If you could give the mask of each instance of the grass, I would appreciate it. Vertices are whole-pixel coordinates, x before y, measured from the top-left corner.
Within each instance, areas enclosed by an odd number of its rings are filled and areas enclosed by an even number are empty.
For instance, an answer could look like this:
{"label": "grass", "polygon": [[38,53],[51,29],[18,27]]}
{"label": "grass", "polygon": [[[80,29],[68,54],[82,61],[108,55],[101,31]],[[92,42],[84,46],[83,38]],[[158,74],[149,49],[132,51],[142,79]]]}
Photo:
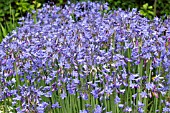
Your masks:
{"label": "grass", "polygon": [[18,26],[17,19],[15,19],[15,14],[14,13],[11,9],[11,3],[10,5],[10,13],[11,17],[9,17],[10,19],[10,21],[6,21],[2,23],[0,23],[0,42],[4,39],[2,38],[6,38],[4,37]]}

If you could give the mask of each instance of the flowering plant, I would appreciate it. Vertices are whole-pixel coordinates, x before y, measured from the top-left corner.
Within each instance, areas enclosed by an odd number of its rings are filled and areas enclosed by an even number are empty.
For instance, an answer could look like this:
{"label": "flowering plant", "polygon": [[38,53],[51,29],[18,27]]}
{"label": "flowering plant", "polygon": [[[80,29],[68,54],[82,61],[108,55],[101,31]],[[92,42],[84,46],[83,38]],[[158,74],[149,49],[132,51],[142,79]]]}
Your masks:
{"label": "flowering plant", "polygon": [[[153,21],[141,17],[135,8],[130,12],[121,10],[113,11],[108,11],[108,5],[95,2],[82,2],[75,4],[68,4],[63,8],[48,4],[46,4],[37,12],[33,11],[37,16],[35,17],[29,14],[25,17],[21,18],[19,22],[20,26],[4,39],[0,45],[0,74],[1,92],[0,101],[14,107],[13,112],[24,113],[36,112],[41,113],[45,112],[66,113],[73,113],[77,112],[84,113],[92,112],[94,113],[111,112],[115,113],[126,112],[170,112],[169,103],[166,97],[170,94],[168,88],[169,81],[170,53],[169,41],[170,31],[170,19],[163,21],[156,17]],[[7,106],[5,110],[7,113]]]}

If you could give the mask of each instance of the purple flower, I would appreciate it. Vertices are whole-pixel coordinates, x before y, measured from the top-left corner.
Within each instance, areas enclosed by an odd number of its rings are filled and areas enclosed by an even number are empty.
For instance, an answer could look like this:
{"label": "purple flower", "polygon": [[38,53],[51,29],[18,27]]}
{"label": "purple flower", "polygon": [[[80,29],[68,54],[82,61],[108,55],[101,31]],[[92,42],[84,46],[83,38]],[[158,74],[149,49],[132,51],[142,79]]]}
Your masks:
{"label": "purple flower", "polygon": [[164,107],[163,110],[164,113],[169,112],[170,112],[170,108]]}
{"label": "purple flower", "polygon": [[120,98],[116,95],[116,98],[113,100],[115,100],[115,104],[117,104],[121,102]]}
{"label": "purple flower", "polygon": [[144,113],[144,110],[140,107],[139,106],[138,111],[140,113]]}
{"label": "purple flower", "polygon": [[88,110],[80,110],[80,113],[89,113]]}
{"label": "purple flower", "polygon": [[20,107],[17,107],[16,109],[17,113],[25,113],[23,112],[22,112]]}
{"label": "purple flower", "polygon": [[47,102],[43,102],[40,104],[39,102],[39,107],[41,107],[46,108],[49,104]]}
{"label": "purple flower", "polygon": [[96,106],[93,113],[102,113],[102,111],[103,111],[101,106],[100,105],[96,105]]}
{"label": "purple flower", "polygon": [[58,102],[57,102],[53,104],[52,105],[53,110],[55,108],[60,108],[61,106],[60,107]]}
{"label": "purple flower", "polygon": [[30,68],[31,64],[30,66],[30,62],[26,62],[26,64],[24,66],[25,70],[26,69]]}
{"label": "purple flower", "polygon": [[147,90],[151,90],[154,89],[155,85],[152,83],[146,83],[146,88]]}
{"label": "purple flower", "polygon": [[39,103],[37,109],[38,113],[44,113],[45,109],[48,105],[48,103],[44,102],[40,103],[42,104]]}
{"label": "purple flower", "polygon": [[107,95],[111,95],[113,91],[113,89],[108,87],[109,86],[106,86],[105,91]]}
{"label": "purple flower", "polygon": [[81,97],[85,100],[88,100],[88,94],[84,93],[82,95],[81,93]]}
{"label": "purple flower", "polygon": [[18,95],[14,98],[13,97],[14,102],[16,100],[21,100],[22,97]]}
{"label": "purple flower", "polygon": [[143,107],[144,105],[142,102],[138,101],[138,105],[139,107]]}
{"label": "purple flower", "polygon": [[95,89],[91,91],[91,94],[95,97],[93,98],[98,98],[100,90],[100,88],[96,87],[95,88]]}
{"label": "purple flower", "polygon": [[76,93],[74,88],[69,88],[67,89],[70,94],[75,94]]}
{"label": "purple flower", "polygon": [[129,80],[136,80],[134,79],[140,75],[137,74],[131,74]]}
{"label": "purple flower", "polygon": [[147,98],[147,94],[144,90],[144,92],[141,92],[140,94],[142,98]]}
{"label": "purple flower", "polygon": [[13,67],[13,60],[9,59],[7,59],[6,64],[6,68],[8,69],[12,69]]}
{"label": "purple flower", "polygon": [[117,105],[120,107],[118,108],[123,108],[125,106],[122,104]]}
{"label": "purple flower", "polygon": [[52,97],[52,92],[50,91],[45,94],[43,95],[47,97]]}
{"label": "purple flower", "polygon": [[63,93],[59,96],[63,99],[64,99],[68,96],[67,95],[64,90]]}
{"label": "purple flower", "polygon": [[132,95],[133,99],[136,99],[137,95],[137,93]]}
{"label": "purple flower", "polygon": [[73,79],[73,80],[75,84],[79,84],[79,82],[80,82],[78,78],[77,78]]}
{"label": "purple flower", "polygon": [[[162,21],[158,18],[156,18],[152,21],[142,17],[137,13],[137,9],[134,9],[130,12],[120,9],[106,13],[102,11],[108,10],[108,4],[103,4],[95,2],[79,2],[81,3],[65,5],[63,8],[48,4],[44,4],[42,8],[37,10],[36,23],[34,21],[34,16],[28,13],[26,17],[23,17],[20,21],[20,26],[4,39],[0,45],[0,85],[4,88],[0,92],[2,101],[8,98],[12,98],[12,104],[16,105],[19,100],[23,104],[17,108],[17,112],[30,112],[31,109],[38,110],[35,112],[45,112],[49,106],[47,102],[43,102],[54,95],[58,95],[65,101],[66,97],[71,94],[78,95],[84,100],[89,100],[89,95],[94,97],[101,104],[96,106],[93,112],[100,113],[105,111],[103,101],[105,97],[109,99],[113,92],[117,92],[119,94],[114,98],[114,102],[119,105],[119,109],[124,109],[125,112],[131,112],[132,108],[120,103],[121,99],[118,97],[127,92],[126,91],[127,87],[133,90],[140,87],[143,92],[139,92],[142,98],[147,98],[151,93],[166,95],[167,91],[167,84],[170,84],[170,76],[168,72],[170,65],[169,57],[170,55],[169,43],[170,25],[169,19]],[[154,77],[153,81],[146,82],[148,78],[139,75],[138,68],[142,66],[142,74],[147,75],[146,71],[148,67],[151,72],[152,76],[161,74],[163,75],[167,75],[167,80],[163,79],[159,76]],[[138,104],[138,111],[142,113],[144,104],[139,101]],[[57,101],[56,103],[52,104],[52,108],[59,108],[61,107]],[[137,93],[133,93],[132,97],[136,100]],[[86,109],[79,111],[83,113],[90,112]],[[169,113],[169,109],[165,107],[163,111]],[[19,83],[15,77],[20,78]]]}
{"label": "purple flower", "polygon": [[138,87],[138,84],[137,84],[130,82],[130,87],[133,89]]}
{"label": "purple flower", "polygon": [[127,107],[123,110],[126,112],[131,112],[132,110],[132,108],[131,107]]}
{"label": "purple flower", "polygon": [[122,76],[123,79],[126,79],[127,78],[127,74],[125,73],[123,73]]}

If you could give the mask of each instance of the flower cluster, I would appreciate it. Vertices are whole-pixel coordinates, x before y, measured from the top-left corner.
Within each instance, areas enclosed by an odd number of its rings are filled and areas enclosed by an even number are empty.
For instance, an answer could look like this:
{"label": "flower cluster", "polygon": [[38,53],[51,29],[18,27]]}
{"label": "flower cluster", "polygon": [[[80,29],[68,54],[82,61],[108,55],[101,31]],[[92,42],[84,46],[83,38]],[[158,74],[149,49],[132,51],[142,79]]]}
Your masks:
{"label": "flower cluster", "polygon": [[[105,100],[108,100],[114,97],[113,101],[117,108],[121,108],[125,112],[131,112],[135,108],[141,113],[145,111],[144,98],[157,98],[160,96],[166,96],[168,89],[168,84],[170,80],[164,78],[170,78],[169,72],[170,62],[170,22],[169,18],[164,21],[156,17],[153,21],[140,17],[135,8],[130,12],[119,9],[115,11],[109,11],[107,4],[102,4],[94,2],[82,2],[75,4],[68,4],[63,8],[52,5],[46,4],[36,12],[33,12],[35,16],[29,14],[25,17],[21,18],[19,23],[20,27],[18,28],[5,38],[0,45],[0,82],[2,89],[0,100],[12,99],[12,106],[15,106],[17,112],[38,112],[42,113],[50,109],[60,109],[63,107],[59,100],[71,99],[71,94],[86,102],[89,100],[99,100],[99,105],[92,105],[81,107],[80,112],[83,113],[89,113],[92,106],[94,106],[92,112],[97,113],[104,111],[108,112],[112,111],[112,107],[107,107]],[[166,105],[167,101],[161,101],[166,106],[160,110],[166,112],[170,112],[170,107]],[[131,92],[132,98],[128,98],[128,92]],[[127,98],[122,100],[122,96]],[[129,106],[129,102],[134,105]]]}

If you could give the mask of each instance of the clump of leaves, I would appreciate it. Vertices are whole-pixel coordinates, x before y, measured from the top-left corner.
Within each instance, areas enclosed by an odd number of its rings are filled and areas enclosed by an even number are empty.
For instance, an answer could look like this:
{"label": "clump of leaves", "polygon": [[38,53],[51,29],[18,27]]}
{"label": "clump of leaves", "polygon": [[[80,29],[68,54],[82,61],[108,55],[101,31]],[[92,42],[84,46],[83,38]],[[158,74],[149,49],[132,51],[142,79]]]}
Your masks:
{"label": "clump of leaves", "polygon": [[140,14],[144,16],[150,18],[148,19],[152,19],[154,17],[153,6],[149,6],[147,2],[146,4],[143,5],[140,10]]}

